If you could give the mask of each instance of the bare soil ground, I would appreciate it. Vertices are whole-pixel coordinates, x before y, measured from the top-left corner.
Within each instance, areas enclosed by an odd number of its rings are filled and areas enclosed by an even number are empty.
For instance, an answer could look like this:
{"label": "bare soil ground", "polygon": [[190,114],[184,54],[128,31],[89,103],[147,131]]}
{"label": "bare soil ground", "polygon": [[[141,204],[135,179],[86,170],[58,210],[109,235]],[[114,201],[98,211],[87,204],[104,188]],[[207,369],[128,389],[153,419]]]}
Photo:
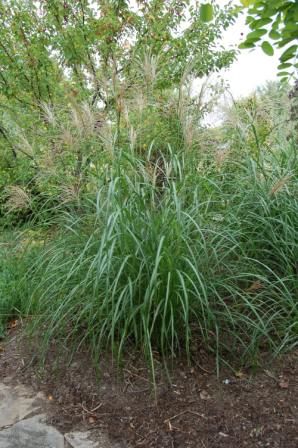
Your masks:
{"label": "bare soil ground", "polygon": [[97,428],[108,433],[112,440],[117,441],[124,447],[184,448],[188,447],[205,448],[256,448],[260,447],[281,448],[296,448],[298,444],[298,351],[282,356],[277,360],[252,372],[248,369],[233,373],[229,370],[221,370],[220,377],[216,376],[213,359],[202,350],[198,350],[196,363],[190,367],[184,360],[177,360],[171,371],[171,386],[167,380],[157,356],[156,396],[153,391],[149,373],[139,354],[127,355],[120,373],[108,358],[102,360],[99,369],[95,369],[88,354],[82,350],[73,356],[71,363],[66,362],[68,353],[58,357],[54,343],[42,369],[34,354],[34,346],[23,335],[22,329],[17,322],[11,325],[8,338],[0,344],[0,381],[20,382],[45,393],[50,403],[50,422],[63,431],[93,429]]}

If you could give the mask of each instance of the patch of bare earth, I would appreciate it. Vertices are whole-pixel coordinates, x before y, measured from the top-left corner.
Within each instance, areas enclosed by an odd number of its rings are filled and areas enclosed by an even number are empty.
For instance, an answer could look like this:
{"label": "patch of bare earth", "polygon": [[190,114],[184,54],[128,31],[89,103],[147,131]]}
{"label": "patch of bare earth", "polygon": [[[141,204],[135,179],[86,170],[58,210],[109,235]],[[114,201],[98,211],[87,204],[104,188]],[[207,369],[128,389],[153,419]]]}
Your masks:
{"label": "patch of bare earth", "polygon": [[0,379],[31,386],[36,392],[43,391],[51,402],[49,418],[51,423],[63,431],[93,429],[97,428],[108,433],[112,440],[118,441],[122,447],[141,447],[182,448],[189,447],[216,448],[220,447],[237,448],[247,447],[294,448],[298,447],[298,351],[282,356],[278,361],[252,372],[245,370],[233,374],[222,370],[219,379],[215,374],[213,361],[202,350],[198,352],[196,365],[189,366],[183,361],[177,361],[171,372],[172,385],[168,383],[161,365],[157,369],[157,390],[154,396],[148,370],[137,354],[126,357],[120,373],[109,359],[102,360],[99,369],[95,369],[88,354],[82,350],[73,356],[71,363],[67,363],[68,353],[58,357],[54,344],[49,352],[43,370],[34,355],[34,348],[27,339],[22,338],[22,328],[11,328],[8,339],[0,345]]}

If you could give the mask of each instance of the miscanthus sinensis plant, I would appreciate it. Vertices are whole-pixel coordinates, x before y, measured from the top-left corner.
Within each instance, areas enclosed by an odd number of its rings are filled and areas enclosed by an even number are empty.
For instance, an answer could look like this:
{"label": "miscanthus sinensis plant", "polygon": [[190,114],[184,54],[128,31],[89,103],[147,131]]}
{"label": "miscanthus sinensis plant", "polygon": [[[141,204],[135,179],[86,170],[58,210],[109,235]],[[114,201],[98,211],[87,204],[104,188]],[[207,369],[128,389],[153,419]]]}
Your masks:
{"label": "miscanthus sinensis plant", "polygon": [[189,359],[196,356],[196,342],[202,344],[214,353],[217,360],[244,362],[256,360],[260,350],[269,350],[276,355],[282,349],[294,347],[297,343],[297,259],[298,237],[297,160],[295,150],[289,143],[287,148],[273,154],[267,153],[258,163],[249,157],[236,161],[226,158],[219,167],[210,155],[208,176],[201,170],[198,156],[189,154],[187,158],[170,148],[164,157],[137,156],[129,151],[119,152],[109,173],[109,179],[100,185],[96,194],[86,197],[78,213],[64,213],[60,221],[61,229],[37,261],[32,281],[35,286],[30,305],[38,310],[34,328],[41,330],[45,348],[54,336],[66,340],[75,349],[82,344],[88,344],[97,359],[106,347],[119,359],[128,347],[142,351],[154,373],[154,350],[158,350],[165,360],[186,352]]}

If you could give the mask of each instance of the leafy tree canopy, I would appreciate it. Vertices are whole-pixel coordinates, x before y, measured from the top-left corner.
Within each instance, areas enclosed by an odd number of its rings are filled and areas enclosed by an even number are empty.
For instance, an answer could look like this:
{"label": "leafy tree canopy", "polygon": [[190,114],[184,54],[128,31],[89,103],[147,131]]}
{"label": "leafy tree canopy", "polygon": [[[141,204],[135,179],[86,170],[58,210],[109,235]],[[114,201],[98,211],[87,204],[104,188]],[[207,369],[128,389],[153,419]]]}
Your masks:
{"label": "leafy tree canopy", "polygon": [[143,64],[144,51],[149,52],[152,58],[158,58],[160,70],[158,81],[159,87],[168,87],[178,82],[187,67],[194,76],[202,76],[229,65],[234,58],[234,52],[223,48],[218,43],[222,33],[234,19],[234,9],[228,6],[223,9],[214,7],[212,24],[203,22],[200,12],[200,7],[192,5],[190,1],[172,0],[139,0],[137,9],[127,0],[103,0],[99,2],[88,0],[30,0],[22,2],[14,0],[0,0],[0,21],[1,25],[0,48],[0,95],[28,105],[44,101],[52,103],[59,97],[66,86],[74,92],[83,97],[94,94],[93,99],[100,96],[106,102],[100,83],[101,73],[111,79],[115,74],[129,85],[131,79],[135,80],[139,64]]}

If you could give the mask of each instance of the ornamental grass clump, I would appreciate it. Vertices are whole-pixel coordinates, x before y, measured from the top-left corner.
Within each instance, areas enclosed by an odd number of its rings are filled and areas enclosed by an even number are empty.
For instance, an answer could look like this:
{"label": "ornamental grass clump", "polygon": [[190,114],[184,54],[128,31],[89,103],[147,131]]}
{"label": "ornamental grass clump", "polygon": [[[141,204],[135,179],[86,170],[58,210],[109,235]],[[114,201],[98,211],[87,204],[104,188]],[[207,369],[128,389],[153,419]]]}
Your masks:
{"label": "ornamental grass clump", "polygon": [[287,186],[272,193],[276,181],[271,171],[267,179],[263,178],[264,170],[254,166],[251,160],[244,161],[236,174],[233,164],[225,166],[225,171],[206,177],[193,165],[185,166],[182,157],[169,152],[167,174],[161,183],[154,181],[146,161],[123,153],[116,162],[109,181],[100,186],[96,196],[85,198],[80,213],[64,213],[64,226],[37,261],[38,268],[33,277],[36,286],[31,299],[31,306],[37,307],[36,329],[42,329],[45,345],[55,337],[66,339],[76,348],[83,343],[89,345],[95,357],[108,347],[119,360],[128,347],[142,351],[154,370],[154,351],[158,350],[165,360],[184,352],[191,359],[195,340],[216,354],[217,360],[254,360],[259,351],[266,349],[276,352],[297,343],[297,235],[298,225],[297,202],[297,176],[288,180]]}

